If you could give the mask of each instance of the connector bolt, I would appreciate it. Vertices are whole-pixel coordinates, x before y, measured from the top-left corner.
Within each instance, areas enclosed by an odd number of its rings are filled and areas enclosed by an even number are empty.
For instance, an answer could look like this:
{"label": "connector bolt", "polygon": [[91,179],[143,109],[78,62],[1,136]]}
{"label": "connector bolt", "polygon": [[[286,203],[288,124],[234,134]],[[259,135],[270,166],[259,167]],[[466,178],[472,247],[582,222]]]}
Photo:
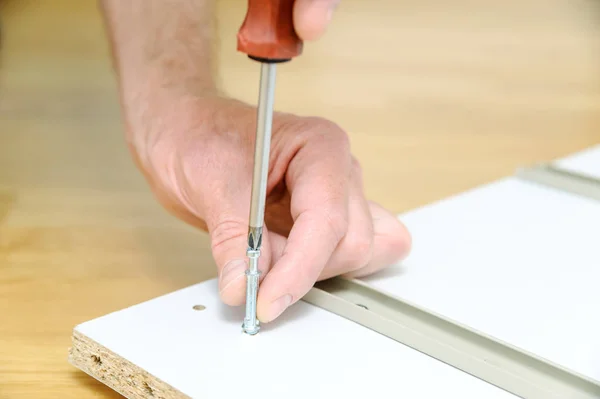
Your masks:
{"label": "connector bolt", "polygon": [[245,272],[247,281],[246,300],[246,316],[243,323],[242,328],[245,333],[250,335],[254,335],[258,333],[260,329],[260,324],[256,316],[257,300],[260,272],[258,269],[258,259],[260,255],[260,250],[254,250],[250,249],[246,252],[249,259],[249,269]]}

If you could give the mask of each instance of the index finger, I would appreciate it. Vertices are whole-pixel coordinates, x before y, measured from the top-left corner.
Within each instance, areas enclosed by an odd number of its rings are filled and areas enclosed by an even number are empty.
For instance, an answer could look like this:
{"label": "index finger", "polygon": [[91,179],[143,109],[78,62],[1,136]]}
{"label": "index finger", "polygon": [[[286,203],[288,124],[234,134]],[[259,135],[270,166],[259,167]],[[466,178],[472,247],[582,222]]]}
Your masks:
{"label": "index finger", "polygon": [[278,317],[289,306],[305,295],[315,283],[339,243],[346,233],[348,218],[348,196],[350,183],[351,159],[348,139],[345,133],[335,125],[329,122],[321,122],[310,128],[312,132],[290,162],[286,176],[286,183],[291,193],[291,214],[294,222],[282,254],[264,279],[259,289],[257,308],[259,321],[268,322]]}

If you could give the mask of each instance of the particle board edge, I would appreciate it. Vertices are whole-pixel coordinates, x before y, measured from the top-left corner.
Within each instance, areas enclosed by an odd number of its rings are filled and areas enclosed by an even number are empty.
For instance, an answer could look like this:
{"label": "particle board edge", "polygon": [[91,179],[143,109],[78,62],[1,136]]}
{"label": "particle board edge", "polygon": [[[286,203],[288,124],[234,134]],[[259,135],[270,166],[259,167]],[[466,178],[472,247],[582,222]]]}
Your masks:
{"label": "particle board edge", "polygon": [[72,335],[72,345],[68,353],[68,360],[72,365],[129,399],[191,399],[191,398],[139,367],[88,337],[75,329]]}

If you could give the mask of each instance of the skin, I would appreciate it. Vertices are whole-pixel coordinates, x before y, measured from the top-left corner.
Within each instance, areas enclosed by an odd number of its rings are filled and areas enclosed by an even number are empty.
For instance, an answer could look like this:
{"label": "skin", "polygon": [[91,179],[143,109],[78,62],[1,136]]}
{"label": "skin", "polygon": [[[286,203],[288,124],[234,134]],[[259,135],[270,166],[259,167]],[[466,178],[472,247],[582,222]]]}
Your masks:
{"label": "skin", "polygon": [[[251,190],[256,114],[255,106],[227,97],[217,89],[213,75],[212,55],[214,6],[211,0],[104,0],[100,3],[105,20],[118,80],[128,145],[134,160],[161,204],[170,212],[182,220],[210,234],[212,253],[218,268],[220,297],[226,303],[235,307],[245,302],[245,278],[249,204]],[[361,277],[375,272],[406,257],[411,247],[410,235],[393,214],[365,198],[360,165],[352,155],[347,134],[336,124],[326,119],[274,113],[263,245],[259,266],[262,272],[257,308],[258,317],[263,323],[272,321],[309,291],[316,281],[336,276]],[[294,6],[294,27],[304,41],[316,40],[324,34],[338,2],[325,0],[297,0]]]}

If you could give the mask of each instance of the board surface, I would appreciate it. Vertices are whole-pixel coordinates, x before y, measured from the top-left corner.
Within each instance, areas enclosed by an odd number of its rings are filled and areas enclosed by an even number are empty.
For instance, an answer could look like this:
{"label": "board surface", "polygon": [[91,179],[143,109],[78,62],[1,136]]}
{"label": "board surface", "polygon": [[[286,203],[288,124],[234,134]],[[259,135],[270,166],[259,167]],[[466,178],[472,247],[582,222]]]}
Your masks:
{"label": "board surface", "polygon": [[[299,398],[393,398],[404,397],[424,399],[438,397],[509,399],[515,396],[352,322],[301,301],[288,310],[277,322],[264,326],[260,334],[250,337],[241,332],[242,308],[228,308],[219,302],[216,279],[205,282],[79,325],[76,332],[92,340],[146,371],[183,394],[193,398],[224,397]],[[197,304],[206,308],[200,311],[192,309]]]}
{"label": "board surface", "polygon": [[553,163],[554,166],[567,171],[600,180],[600,144],[591,147],[567,157],[558,160]]}
{"label": "board surface", "polygon": [[413,235],[413,251],[405,262],[364,280],[375,287],[404,299],[595,380],[600,380],[600,288],[600,202],[514,178],[506,178],[405,214],[401,218]]}
{"label": "board surface", "polygon": [[[216,280],[211,280],[76,326],[74,342],[80,358],[72,357],[73,363],[132,398],[153,397],[167,398],[247,395],[267,398],[344,397],[408,397],[515,398],[511,394],[350,321],[304,302],[297,303],[274,323],[265,326],[259,335],[251,337],[240,332],[244,308],[229,308],[219,301]],[[407,260],[363,280],[375,287],[596,381],[600,380],[600,311],[600,288],[600,201],[569,193],[514,177],[508,177],[400,215],[413,235],[413,251]],[[553,163],[566,170],[595,177],[600,150],[582,152]],[[85,367],[81,352],[98,363],[113,362],[108,382],[95,368]],[[144,373],[143,383],[127,383],[127,374]],[[119,384],[129,384],[129,390],[119,389]],[[106,352],[93,353],[105,347]]]}

